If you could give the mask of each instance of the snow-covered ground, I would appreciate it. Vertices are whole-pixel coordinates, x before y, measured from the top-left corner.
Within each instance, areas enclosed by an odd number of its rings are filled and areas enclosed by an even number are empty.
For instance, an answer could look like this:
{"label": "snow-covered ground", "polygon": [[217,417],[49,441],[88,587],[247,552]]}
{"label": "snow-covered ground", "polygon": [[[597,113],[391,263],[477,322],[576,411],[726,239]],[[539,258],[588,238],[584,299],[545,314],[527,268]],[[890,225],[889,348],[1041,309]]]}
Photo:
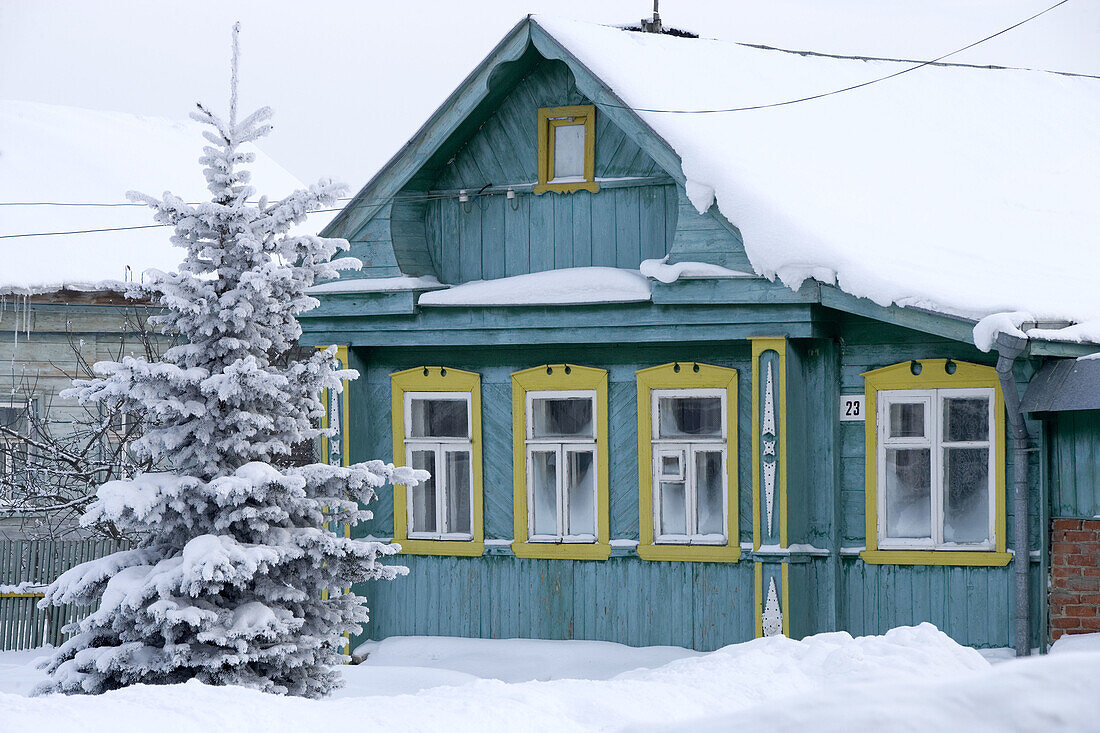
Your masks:
{"label": "snow-covered ground", "polygon": [[0,730],[89,731],[300,731],[323,724],[357,728],[417,731],[553,731],[774,730],[855,731],[861,730],[1076,731],[1097,729],[1096,679],[1100,678],[1100,634],[1057,643],[1049,656],[991,664],[979,652],[960,646],[928,624],[895,629],[882,636],[854,638],[844,633],[824,634],[798,641],[775,637],[734,645],[707,654],[671,647],[634,648],[610,643],[398,637],[358,648],[369,656],[361,665],[342,668],[347,686],[329,700],[317,701],[276,697],[241,688],[216,688],[194,683],[164,687],[134,687],[97,696],[31,698],[25,696],[41,675],[30,663],[42,650],[0,653]]}

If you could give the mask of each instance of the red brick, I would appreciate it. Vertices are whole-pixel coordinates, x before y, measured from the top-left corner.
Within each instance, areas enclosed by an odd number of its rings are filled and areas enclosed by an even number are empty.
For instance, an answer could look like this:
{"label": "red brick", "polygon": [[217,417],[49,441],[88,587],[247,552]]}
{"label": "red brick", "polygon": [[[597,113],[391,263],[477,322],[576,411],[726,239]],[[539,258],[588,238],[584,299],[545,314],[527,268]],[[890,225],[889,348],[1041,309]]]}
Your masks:
{"label": "red brick", "polygon": [[1084,575],[1066,578],[1057,584],[1072,591],[1085,592],[1093,592],[1100,591],[1100,576],[1094,577],[1085,577]]}
{"label": "red brick", "polygon": [[1064,615],[1071,617],[1100,617],[1100,608],[1091,605],[1075,604],[1065,606]]}
{"label": "red brick", "polygon": [[1060,638],[1065,632],[1061,629],[1053,629],[1051,632],[1052,640],[1056,640]]}
{"label": "red brick", "polygon": [[1076,618],[1056,617],[1052,619],[1051,623],[1054,628],[1061,629],[1074,629],[1081,628],[1081,619]]}
{"label": "red brick", "polygon": [[1097,538],[1096,532],[1091,530],[1066,530],[1058,539],[1058,541],[1069,542],[1095,542]]}
{"label": "red brick", "polygon": [[1088,631],[1100,631],[1100,617],[1091,617],[1089,618],[1081,618],[1080,620],[1081,628]]}
{"label": "red brick", "polygon": [[1079,575],[1089,577],[1096,577],[1100,578],[1100,567],[1078,566],[1080,567],[1076,568]]}
{"label": "red brick", "polygon": [[1079,544],[1067,542],[1063,540],[1052,544],[1052,553],[1056,555],[1071,555],[1083,552]]}
{"label": "red brick", "polygon": [[1068,565],[1086,568],[1091,567],[1100,566],[1100,555],[1084,554],[1070,554],[1067,558]]}
{"label": "red brick", "polygon": [[1058,565],[1051,568],[1052,576],[1056,579],[1065,579],[1079,575],[1078,574],[1077,569],[1069,567],[1068,565]]}
{"label": "red brick", "polygon": [[1100,607],[1100,594],[1077,594],[1077,602],[1084,604],[1091,604]]}
{"label": "red brick", "polygon": [[1071,519],[1057,518],[1052,520],[1052,525],[1055,530],[1076,530],[1081,528],[1081,520],[1077,519]]}

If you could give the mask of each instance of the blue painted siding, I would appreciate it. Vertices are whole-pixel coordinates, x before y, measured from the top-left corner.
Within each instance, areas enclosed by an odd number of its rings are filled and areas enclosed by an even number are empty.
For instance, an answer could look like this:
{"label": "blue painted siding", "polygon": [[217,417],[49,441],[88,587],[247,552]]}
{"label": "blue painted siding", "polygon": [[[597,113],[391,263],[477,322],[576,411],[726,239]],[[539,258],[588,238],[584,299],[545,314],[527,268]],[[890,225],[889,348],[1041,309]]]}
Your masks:
{"label": "blue painted siding", "polygon": [[1100,411],[1073,411],[1055,414],[1048,425],[1050,470],[1051,512],[1053,517],[1078,518],[1092,518],[1100,515]]}
{"label": "blue painted siding", "polygon": [[404,634],[499,638],[529,638],[606,640],[629,644],[665,644],[708,650],[753,637],[752,563],[722,564],[708,563],[646,562],[631,558],[613,558],[601,562],[518,559],[508,556],[465,558],[401,556],[401,561],[411,570],[408,576],[389,582],[375,582],[354,587],[357,593],[367,598],[372,617],[361,640]]}
{"label": "blue painted siding", "polygon": [[[371,602],[372,619],[363,638],[380,638],[396,634],[437,634],[467,636],[603,639],[635,644],[675,644],[706,650],[753,637],[752,562],[725,564],[649,562],[630,555],[601,562],[529,560],[505,555],[488,555],[478,558],[400,556],[400,561],[410,567],[410,575],[390,583],[369,583],[355,588]],[[570,361],[609,369],[610,497],[611,535],[614,539],[638,539],[636,369],[674,361],[702,361],[739,369],[739,494],[742,542],[751,537],[751,497],[748,431],[750,412],[749,343],[699,348],[680,345],[636,349],[593,347],[584,353],[551,349],[497,349],[487,353],[455,348],[443,361],[448,365],[482,374],[484,521],[486,539],[512,539],[511,372],[539,363]],[[424,363],[440,364],[440,355],[378,350],[360,367],[364,376],[351,386],[352,459],[392,457],[389,373]],[[392,489],[385,487],[372,507],[375,519],[355,529],[356,536],[392,537],[393,527]]]}
{"label": "blue painted siding", "polygon": [[[550,193],[536,196],[522,190],[513,203],[499,195],[482,197],[464,208],[453,195],[420,203],[397,202],[393,209],[410,219],[419,217],[423,225],[419,231],[393,229],[394,248],[416,250],[423,235],[431,261],[443,282],[453,283],[495,278],[558,268],[598,265],[636,268],[642,259],[662,257],[667,253],[675,228],[679,199],[676,185],[668,184],[604,189],[595,194],[583,192],[565,195]],[[468,190],[472,194],[487,184],[520,186],[537,182],[537,112],[538,108],[590,103],[578,91],[566,64],[555,61],[540,63],[524,77],[446,166],[431,188],[438,191]],[[650,177],[664,175],[655,162],[605,117],[597,114],[596,139],[596,178]]]}
{"label": "blue painted siding", "polygon": [[[930,622],[962,644],[978,647],[1003,647],[1011,645],[1014,617],[1012,566],[997,568],[930,566],[869,565],[853,557],[842,559],[842,627],[854,635],[881,634],[896,626]],[[1032,610],[1032,639],[1042,639],[1044,619],[1039,611],[1045,587],[1038,565],[1031,564]]]}

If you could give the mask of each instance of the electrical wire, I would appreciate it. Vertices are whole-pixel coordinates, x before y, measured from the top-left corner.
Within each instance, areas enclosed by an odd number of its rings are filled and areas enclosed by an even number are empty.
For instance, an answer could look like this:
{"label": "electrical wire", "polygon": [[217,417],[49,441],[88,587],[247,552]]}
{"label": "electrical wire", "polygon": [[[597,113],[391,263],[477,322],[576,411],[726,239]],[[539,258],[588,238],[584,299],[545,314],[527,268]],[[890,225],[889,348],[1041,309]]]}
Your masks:
{"label": "electrical wire", "polygon": [[[0,234],[0,239],[26,238],[46,236],[56,236],[146,229],[172,227],[172,224],[150,224],[142,225],[95,228],[75,230],[13,234]],[[415,202],[423,202],[456,198],[452,195],[427,194],[423,195],[411,195],[408,199],[393,197],[385,202],[364,202],[354,205],[337,208],[319,209],[309,213],[329,213],[345,211],[352,211],[370,207],[381,208],[395,200]],[[495,192],[483,194],[481,196],[496,195]]]}
{"label": "electrical wire", "polygon": [[[814,95],[774,103],[717,109],[691,110],[635,107],[601,102],[601,106],[631,110],[637,112],[673,114],[718,114],[781,107],[819,99],[870,86],[937,63],[1009,32],[1069,2],[1069,0],[1060,1],[1033,15],[981,39],[931,60],[921,62],[911,67],[854,85]],[[173,225],[163,224],[142,225],[48,232],[0,235],[0,239],[67,235],[167,227]],[[425,194],[396,194],[383,203],[367,203],[334,209],[321,209],[312,213],[327,213],[356,210],[365,206],[381,207],[393,201],[423,202],[454,197],[453,195]],[[0,206],[113,207],[147,206],[147,204],[135,202],[0,202]],[[740,44],[748,46],[801,54],[828,55],[815,52],[802,52],[748,44]],[[355,197],[339,197],[337,201],[352,201]],[[476,196],[496,195],[497,191]],[[1083,74],[1070,74],[1077,76],[1095,77]],[[991,66],[978,68],[1008,68]],[[1069,72],[1048,72],[1064,74]]]}
{"label": "electrical wire", "polygon": [[827,92],[773,103],[728,108],[693,110],[648,108],[599,102],[600,106],[627,109],[637,112],[672,114],[716,114],[738,112],[780,107],[811,101],[851,91],[894,78],[939,62],[964,51],[968,50],[1017,28],[1069,2],[1069,0],[1061,0],[1053,5],[1023,20],[972,43],[931,60],[922,62],[914,66],[881,77]]}

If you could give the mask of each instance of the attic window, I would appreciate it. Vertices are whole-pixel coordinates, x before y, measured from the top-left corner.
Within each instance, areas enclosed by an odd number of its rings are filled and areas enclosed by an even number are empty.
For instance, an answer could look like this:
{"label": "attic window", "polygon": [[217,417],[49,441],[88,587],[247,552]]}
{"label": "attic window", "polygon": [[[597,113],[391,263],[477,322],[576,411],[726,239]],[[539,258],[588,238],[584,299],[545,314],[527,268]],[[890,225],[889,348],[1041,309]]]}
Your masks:
{"label": "attic window", "polygon": [[595,192],[599,189],[594,174],[595,138],[595,108],[591,104],[552,108],[542,108],[538,110],[538,183],[533,190],[536,194],[551,191],[569,193],[580,190]]}

